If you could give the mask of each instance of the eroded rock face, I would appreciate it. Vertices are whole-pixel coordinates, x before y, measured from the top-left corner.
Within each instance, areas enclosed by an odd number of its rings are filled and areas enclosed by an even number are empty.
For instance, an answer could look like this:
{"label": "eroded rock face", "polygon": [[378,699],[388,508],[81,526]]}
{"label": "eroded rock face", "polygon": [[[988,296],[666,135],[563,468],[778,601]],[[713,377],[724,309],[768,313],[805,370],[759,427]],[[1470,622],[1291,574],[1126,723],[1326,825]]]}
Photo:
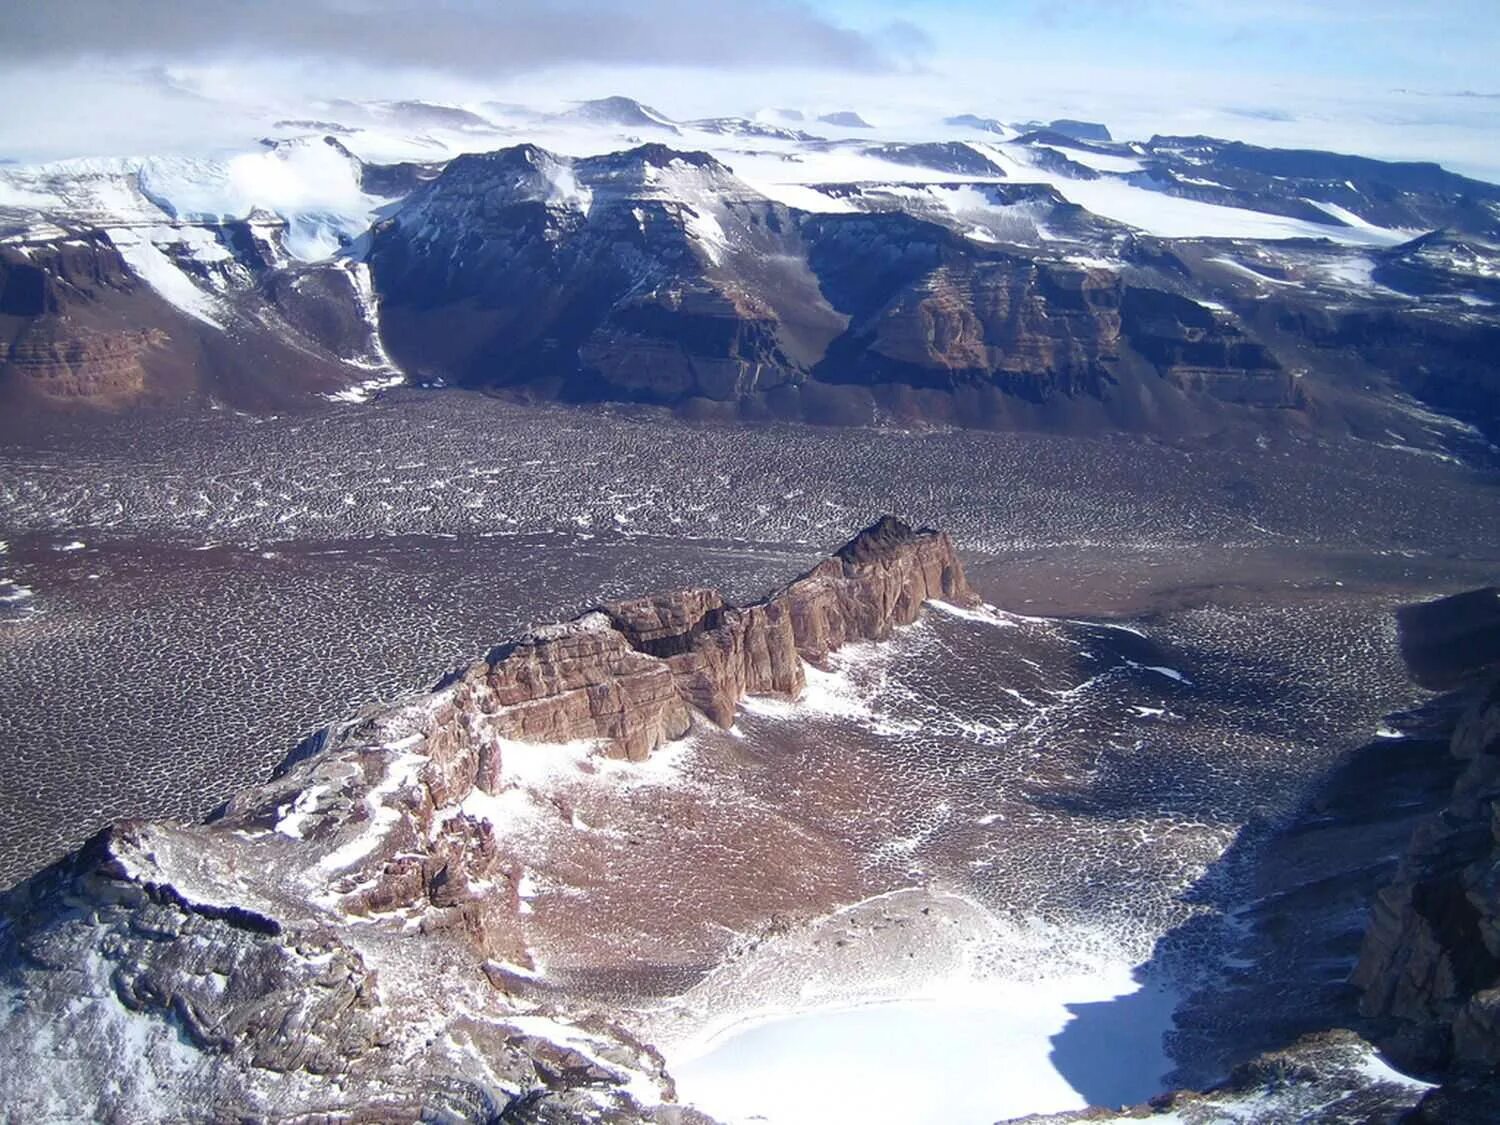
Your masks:
{"label": "eroded rock face", "polygon": [[452,673],[431,692],[373,708],[310,739],[266,785],[238,795],[206,826],[123,822],[0,899],[0,1104],[23,1119],[356,1120],[699,1122],[707,1119],[677,1106],[660,1055],[619,1025],[587,1011],[538,977],[526,935],[526,872],[504,831],[528,806],[512,803],[518,773],[576,748],[530,744],[583,741],[611,758],[639,758],[687,732],[700,715],[727,727],[746,693],[798,694],[805,661],[821,661],[844,643],[879,640],[916,617],[925,599],[972,600],[948,537],[885,518],[815,568],[759,603],[735,608],[704,588],[607,605],[570,623],[539,629]]}
{"label": "eroded rock face", "polygon": [[[1017,404],[1014,422],[1071,400],[1118,400],[1111,413],[1124,425],[1157,424],[1134,407],[1140,381],[1154,394],[1263,406],[1299,405],[1289,374],[1233,318],[1153,287],[1154,270],[1136,271],[1131,287],[1117,268],[1007,252],[899,211],[914,193],[897,191],[879,204],[851,185],[831,189],[872,207],[867,213],[804,215],[761,196],[710,156],[650,144],[626,152],[574,160],[529,145],[457,158],[375,231],[371,262],[382,301],[383,334],[396,359],[414,375],[470,385],[517,386],[545,396],[665,403],[855,416],[873,387],[948,396],[976,393]],[[1061,225],[1084,221],[1054,190],[984,184],[968,187],[1005,203],[1025,199],[1054,210]],[[992,174],[988,160],[957,144],[936,153],[917,145],[927,161],[960,156],[969,172]],[[961,422],[1003,421],[1005,409],[953,409]],[[903,411],[943,418],[942,405],[910,403]]]}
{"label": "eroded rock face", "polygon": [[[683,736],[692,723],[687,706],[676,691],[670,671],[659,659],[635,650],[604,614],[595,612],[567,624],[536,631],[517,644],[501,650],[490,662],[486,679],[496,711],[495,727],[502,736],[525,741],[562,743],[584,739],[604,739],[620,756],[639,761],[664,742]],[[482,775],[488,777],[501,767],[496,761]]]}
{"label": "eroded rock face", "polygon": [[[1470,700],[1451,736],[1449,751],[1464,764],[1447,807],[1417,830],[1394,880],[1377,898],[1354,979],[1363,992],[1361,1011],[1388,1027],[1390,1048],[1411,1065],[1432,1069],[1500,1066],[1500,831],[1500,677],[1495,676],[1495,642],[1500,633],[1500,593],[1492,589],[1460,595],[1403,614],[1403,650],[1423,682],[1466,691]],[[1450,648],[1455,637],[1463,643],[1456,652]]]}
{"label": "eroded rock face", "polygon": [[710,156],[647,144],[629,151],[574,160],[531,146],[458,157],[435,180],[417,190],[390,221],[376,229],[370,260],[381,296],[384,337],[396,359],[411,372],[469,385],[550,384],[564,396],[673,403],[692,398],[725,401],[804,380],[810,358],[842,327],[801,260],[800,237],[792,212],[756,193]]}
{"label": "eroded rock face", "polygon": [[[864,531],[832,557],[762,601],[742,607],[729,606],[717,591],[699,588],[607,604],[573,622],[538,630],[515,644],[496,650],[479,672],[487,684],[495,729],[505,738],[550,742],[603,739],[617,756],[637,760],[690,729],[693,707],[723,728],[732,725],[740,698],[753,694],[796,697],[805,685],[801,662],[819,663],[847,642],[884,640],[896,626],[913,623],[924,601],[935,598],[967,605],[974,600],[950,541],[941,532],[915,530],[887,516]],[[501,764],[487,759],[481,767],[481,779],[498,777]]]}
{"label": "eroded rock face", "polygon": [[315,393],[335,393],[376,376],[393,374],[381,350],[367,268],[359,262],[336,260],[294,267],[278,244],[284,223],[242,220],[197,224],[164,222],[158,230],[171,252],[141,241],[131,229],[38,223],[18,230],[0,221],[0,395],[6,414],[218,402],[269,408]]}

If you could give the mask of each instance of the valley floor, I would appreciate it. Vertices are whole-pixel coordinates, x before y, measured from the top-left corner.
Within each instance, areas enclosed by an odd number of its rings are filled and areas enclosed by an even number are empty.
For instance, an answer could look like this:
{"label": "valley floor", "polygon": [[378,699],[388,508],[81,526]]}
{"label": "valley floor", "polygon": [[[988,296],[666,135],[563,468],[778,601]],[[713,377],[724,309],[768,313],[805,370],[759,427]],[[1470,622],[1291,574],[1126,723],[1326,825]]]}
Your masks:
{"label": "valley floor", "polygon": [[[1260,445],[1186,449],[1145,441],[945,431],[693,426],[652,414],[525,408],[478,396],[402,394],[363,408],[261,421],[228,414],[48,433],[0,449],[0,607],[0,883],[22,877],[118,816],[198,817],[268,772],[313,725],[435,679],[446,667],[539,622],[566,618],[605,598],[702,583],[743,599],[778,585],[885,510],[950,532],[989,611],[931,612],[885,647],[844,653],[799,706],[750,705],[734,731],[695,736],[672,763],[697,794],[735,793],[743,818],[667,786],[620,804],[555,776],[533,791],[543,807],[561,793],[585,825],[609,818],[649,848],[606,885],[588,874],[615,854],[605,839],[576,854],[577,870],[548,867],[549,828],[518,844],[536,873],[528,923],[550,979],[622,1013],[680,1069],[684,1095],[731,1096],[748,1057],[787,1065],[831,1036],[883,1042],[888,1011],[859,1004],[906,999],[905,1024],[943,1013],[987,1039],[1026,982],[1062,981],[1019,1034],[1015,1056],[1055,1095],[1114,1103],[1151,1094],[1070,1062],[1062,1025],[1109,1035],[1109,1012],[1167,1030],[1158,1001],[1200,981],[1132,976],[1163,936],[1210,909],[1221,923],[1177,969],[1197,970],[1228,955],[1234,892],[1203,905],[1201,880],[1250,827],[1281,821],[1394,710],[1419,702],[1394,652],[1393,606],[1490,582],[1500,568],[1500,479],[1418,454],[1288,435]],[[739,853],[673,879],[703,880],[722,915],[763,921],[727,932],[692,925],[697,891],[660,903],[639,900],[664,856],[703,865],[712,839]],[[1173,1069],[1197,1078],[1235,1054],[1218,1038],[1172,1033],[1149,1086]],[[1080,1104],[1041,1096],[990,1104],[990,1117]],[[729,834],[683,833],[673,814],[686,808]],[[654,935],[656,957],[622,954],[634,932]],[[989,1009],[951,988],[988,987]],[[882,971],[851,970],[844,948]],[[729,1031],[771,1012],[782,1023]],[[935,918],[972,942],[937,937]],[[762,887],[752,873],[786,869]]]}

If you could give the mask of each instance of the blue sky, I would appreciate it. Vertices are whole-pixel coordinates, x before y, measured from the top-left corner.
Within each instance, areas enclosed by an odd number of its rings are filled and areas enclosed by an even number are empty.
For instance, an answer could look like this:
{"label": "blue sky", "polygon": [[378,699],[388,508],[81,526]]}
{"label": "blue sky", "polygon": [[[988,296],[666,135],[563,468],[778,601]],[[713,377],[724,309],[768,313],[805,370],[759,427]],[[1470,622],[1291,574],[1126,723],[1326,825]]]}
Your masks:
{"label": "blue sky", "polygon": [[1500,41],[1500,5],[1493,0],[1020,0],[907,0],[835,0],[821,7],[835,18],[866,29],[901,19],[922,28],[932,39],[936,64],[951,63],[979,53],[1046,55],[1063,68],[1099,63],[1181,67],[1187,64],[1236,74],[1319,75],[1396,86],[1420,86],[1445,91],[1487,86],[1500,93],[1496,62]]}

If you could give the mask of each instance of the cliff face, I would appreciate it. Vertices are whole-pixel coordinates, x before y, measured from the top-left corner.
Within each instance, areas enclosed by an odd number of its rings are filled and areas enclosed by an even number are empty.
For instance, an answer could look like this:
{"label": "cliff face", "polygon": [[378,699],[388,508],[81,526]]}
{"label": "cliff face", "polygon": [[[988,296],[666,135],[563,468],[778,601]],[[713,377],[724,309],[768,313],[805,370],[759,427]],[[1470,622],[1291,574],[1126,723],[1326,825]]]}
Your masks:
{"label": "cliff face", "polygon": [[[1403,619],[1404,647],[1416,673],[1429,684],[1466,691],[1470,702],[1450,737],[1449,752],[1464,765],[1446,808],[1417,831],[1393,881],[1377,898],[1354,980],[1363,992],[1361,1010],[1388,1028],[1390,1048],[1411,1064],[1432,1069],[1500,1067],[1500,835],[1500,667],[1500,591],[1491,588],[1418,608]],[[1447,643],[1456,639],[1463,644],[1457,655]]]}
{"label": "cliff face", "polygon": [[294,266],[259,223],[232,222],[151,228],[181,238],[172,255],[143,241],[133,229],[39,226],[0,238],[0,399],[18,416],[23,409],[67,410],[79,407],[113,410],[131,406],[214,401],[269,408],[315,393],[339,393],[376,375],[391,376],[376,333],[376,315],[364,265],[340,261]]}
{"label": "cliff face", "polygon": [[674,1097],[659,1055],[611,1021],[573,1009],[565,995],[538,984],[526,932],[525,872],[510,834],[526,819],[526,769],[599,767],[574,748],[524,745],[588,740],[608,757],[639,758],[689,730],[699,714],[727,726],[746,693],[798,694],[804,683],[802,661],[821,661],[844,643],[880,639],[917,616],[924,599],[972,600],[948,537],[886,518],[764,601],[737,608],[708,588],[612,603],[565,624],[540,629],[453,673],[431,692],[370,710],[309,740],[269,783],[236,797],[206,826],[125,822],[0,899],[0,991],[16,1002],[0,1006],[0,1103],[22,1118],[303,1120],[309,1113],[354,1120],[698,1122],[691,1110],[651,1108]]}
{"label": "cliff face", "polygon": [[800,239],[791,211],[754,192],[711,156],[650,144],[625,152],[572,160],[529,145],[454,159],[434,181],[418,189],[391,220],[375,230],[370,260],[381,296],[383,335],[395,358],[411,373],[469,385],[544,384],[563,396],[674,402],[690,397],[724,401],[805,379],[808,350],[821,347],[840,327],[801,260]]}
{"label": "cliff face", "polygon": [[[1128,425],[1151,424],[1135,407],[1141,396],[1269,406],[1297,405],[1290,375],[1225,312],[1217,314],[1185,297],[1125,283],[1119,269],[1007,252],[894,209],[922,191],[880,195],[850,186],[864,213],[802,214],[761,196],[710,156],[647,145],[622,153],[571,160],[528,145],[455,159],[375,231],[370,259],[382,303],[382,330],[393,355],[413,376],[469,385],[525,386],[533,393],[567,398],[736,404],[750,410],[852,412],[878,387],[950,396],[973,391],[1019,404],[1020,416],[1045,404],[1117,402],[1113,416]],[[1066,204],[1054,191],[1032,203],[1052,209]],[[1006,193],[1002,202],[1038,194],[1029,186]],[[971,424],[983,415],[961,407],[951,413]],[[1000,199],[994,184],[969,189]],[[1078,223],[1077,215],[1058,213],[1058,223]],[[916,412],[945,415],[941,403]]]}
{"label": "cliff face", "polygon": [[[924,601],[935,598],[967,605],[974,600],[947,535],[914,529],[887,516],[864,531],[832,557],[762,601],[742,607],[729,606],[716,590],[692,589],[608,604],[570,623],[537,631],[519,642],[496,651],[480,671],[498,709],[493,720],[501,736],[530,741],[606,740],[613,754],[637,761],[689,729],[693,707],[725,729],[733,724],[739,700],[748,695],[798,696],[805,685],[802,661],[818,664],[847,642],[884,640],[896,626],[913,623]],[[497,776],[494,766],[486,764],[484,776]]]}

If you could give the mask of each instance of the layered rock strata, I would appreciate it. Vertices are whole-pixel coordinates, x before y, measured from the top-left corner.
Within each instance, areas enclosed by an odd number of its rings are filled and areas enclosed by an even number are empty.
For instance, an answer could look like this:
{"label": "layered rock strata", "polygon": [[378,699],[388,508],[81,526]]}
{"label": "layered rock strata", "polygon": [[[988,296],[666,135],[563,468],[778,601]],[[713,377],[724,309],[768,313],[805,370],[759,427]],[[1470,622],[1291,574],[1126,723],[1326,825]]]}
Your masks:
{"label": "layered rock strata", "polygon": [[760,602],[737,608],[709,589],[608,604],[569,623],[543,628],[451,673],[431,692],[367,711],[308,740],[268,784],[234,797],[206,826],[123,822],[0,899],[0,1101],[20,1119],[583,1121],[691,1123],[702,1118],[678,1107],[660,1056],[624,1028],[541,984],[526,940],[526,873],[506,834],[528,806],[514,803],[517,771],[547,760],[578,763],[577,748],[524,745],[586,740],[595,753],[638,760],[703,720],[727,726],[746,693],[798,694],[804,667],[852,641],[875,641],[916,618],[925,599],[973,600],[948,537],[886,517],[807,573]]}

